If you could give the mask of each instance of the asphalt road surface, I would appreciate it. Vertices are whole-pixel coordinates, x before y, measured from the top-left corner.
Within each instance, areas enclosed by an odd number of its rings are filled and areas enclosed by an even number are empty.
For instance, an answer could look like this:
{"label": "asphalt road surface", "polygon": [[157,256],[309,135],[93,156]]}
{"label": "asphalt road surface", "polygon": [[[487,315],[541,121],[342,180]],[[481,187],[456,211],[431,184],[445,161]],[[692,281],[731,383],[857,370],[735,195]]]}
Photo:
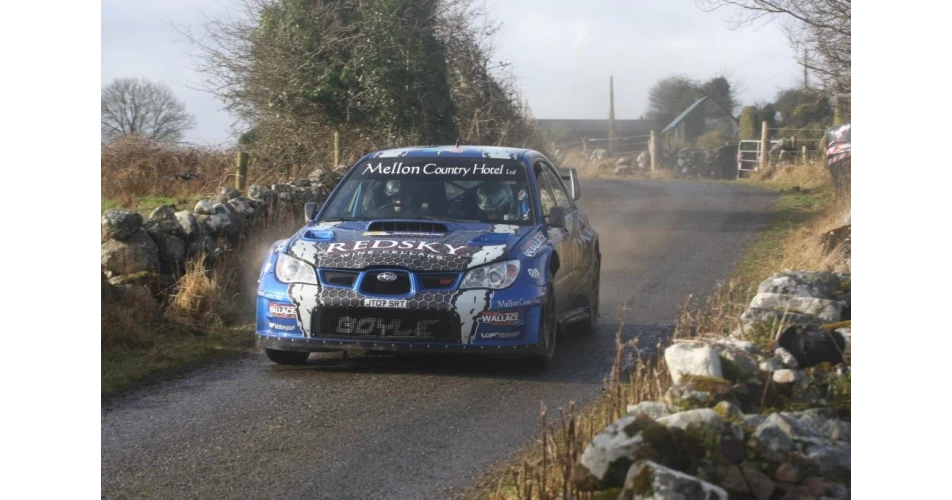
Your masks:
{"label": "asphalt road surface", "polygon": [[428,360],[314,360],[306,367],[284,367],[270,364],[261,352],[104,404],[101,417],[101,486],[103,498],[452,498],[497,462],[506,459],[537,436],[540,403],[554,411],[572,401],[582,404],[595,399],[609,370],[620,306],[630,304],[623,330],[626,336],[642,336],[650,344],[674,320],[677,308],[689,294],[708,294],[730,271],[748,245],[769,222],[773,196],[738,184],[699,182],[654,182],[582,179],[582,205],[600,234],[603,254],[600,328],[595,338],[564,337],[558,343],[555,367],[544,373],[533,373],[508,362],[453,357]]}

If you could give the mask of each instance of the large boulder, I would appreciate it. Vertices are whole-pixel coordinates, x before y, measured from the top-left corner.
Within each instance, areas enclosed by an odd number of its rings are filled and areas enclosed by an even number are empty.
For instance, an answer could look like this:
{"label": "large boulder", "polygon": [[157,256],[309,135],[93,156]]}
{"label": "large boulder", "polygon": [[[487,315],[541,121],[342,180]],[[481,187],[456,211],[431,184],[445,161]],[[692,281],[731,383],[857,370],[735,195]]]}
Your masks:
{"label": "large boulder", "polygon": [[158,249],[156,245],[144,229],[140,228],[137,231],[123,241],[112,239],[101,244],[101,265],[103,273],[109,278],[120,275],[146,272],[153,273],[159,273],[160,267]]}
{"label": "large boulder", "polygon": [[688,432],[689,434],[694,433],[703,435],[710,434],[719,434],[724,426],[723,421],[719,415],[714,410],[707,408],[683,411],[658,419],[657,422],[669,428],[678,428]]}
{"label": "large boulder", "polygon": [[722,401],[730,401],[735,398],[731,382],[725,379],[714,377],[687,375],[678,383],[672,385],[666,392],[664,398],[669,408],[681,410],[700,408],[710,408]]}
{"label": "large boulder", "polygon": [[165,232],[157,222],[150,220],[145,223],[143,227],[155,243],[158,250],[158,254],[162,270],[165,273],[181,271],[184,267],[186,257],[188,248],[188,244],[182,239],[170,233]]}
{"label": "large boulder", "polygon": [[618,498],[627,500],[642,499],[650,499],[665,500],[670,499],[727,500],[728,496],[726,491],[721,487],[702,480],[698,478],[670,468],[650,460],[639,460],[631,466],[626,476],[623,489]]}
{"label": "large boulder", "polygon": [[720,362],[724,378],[736,382],[743,382],[748,380],[753,377],[757,377],[759,372],[758,361],[754,356],[743,350],[724,344],[718,344],[713,347],[720,357]]}
{"label": "large boulder", "polygon": [[799,454],[816,466],[821,474],[849,478],[850,470],[850,440],[849,423],[838,420],[832,411],[814,409],[801,412],[784,412],[772,414],[757,426],[748,443],[763,459],[780,464],[788,460],[791,453]]}
{"label": "large boulder", "polygon": [[796,359],[798,367],[805,368],[827,362],[835,364],[843,362],[847,346],[843,335],[838,331],[831,331],[814,326],[793,325],[783,330],[778,336],[776,342],[777,346],[786,350]]}
{"label": "large boulder", "polygon": [[195,205],[193,210],[196,215],[211,215],[215,214],[214,203],[208,200],[199,200]]}
{"label": "large boulder", "polygon": [[143,217],[138,213],[134,211],[115,209],[109,209],[102,213],[101,221],[102,229],[106,236],[112,239],[120,241],[124,241],[136,234],[143,224]]}
{"label": "large boulder", "polygon": [[842,304],[836,300],[825,299],[786,294],[762,292],[754,296],[750,303],[748,308],[741,317],[742,321],[750,323],[785,319],[788,322],[792,317],[796,322],[825,323],[831,323],[840,321]]}
{"label": "large boulder", "polygon": [[162,205],[151,212],[150,219],[156,223],[162,231],[181,239],[186,239],[186,234],[177,217],[175,212],[171,206],[167,205]]}
{"label": "large boulder", "polygon": [[676,343],[665,349],[664,356],[665,362],[675,384],[680,383],[685,375],[695,375],[719,378],[723,377],[719,355],[713,348],[702,344],[682,343]]}
{"label": "large boulder", "polygon": [[791,271],[786,271],[773,275],[762,281],[758,288],[758,293],[778,294],[825,299],[834,299],[841,285],[841,280],[836,274],[825,272]]}
{"label": "large boulder", "polygon": [[575,465],[572,477],[573,482],[580,490],[589,491],[622,486],[628,470],[632,463],[640,459],[649,459],[669,465],[680,465],[681,459],[678,445],[672,433],[663,425],[644,415],[625,416],[614,422],[593,438]]}
{"label": "large boulder", "polygon": [[186,241],[188,245],[187,255],[198,255],[203,253],[207,255],[214,255],[217,251],[217,246],[213,237],[209,235],[204,224],[199,222],[195,215],[188,211],[180,211],[175,214],[186,235]]}
{"label": "large boulder", "polygon": [[670,413],[666,405],[661,402],[647,401],[643,401],[635,405],[628,405],[627,410],[627,414],[631,416],[644,415],[656,420],[663,417],[670,415]]}
{"label": "large boulder", "polygon": [[251,200],[243,197],[237,197],[229,200],[226,205],[232,209],[237,215],[246,219],[253,217],[255,213],[255,209],[251,202]]}

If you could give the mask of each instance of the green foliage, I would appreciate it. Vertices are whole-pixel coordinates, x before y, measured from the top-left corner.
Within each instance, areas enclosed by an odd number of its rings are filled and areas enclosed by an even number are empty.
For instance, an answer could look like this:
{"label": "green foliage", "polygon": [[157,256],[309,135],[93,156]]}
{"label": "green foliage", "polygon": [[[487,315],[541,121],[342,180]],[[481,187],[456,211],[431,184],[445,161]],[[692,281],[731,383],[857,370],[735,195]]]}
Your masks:
{"label": "green foliage", "polygon": [[706,149],[715,149],[733,141],[733,137],[722,130],[716,129],[708,132],[698,138],[696,143],[699,148]]}
{"label": "green foliage", "polygon": [[660,123],[665,125],[670,122],[689,106],[702,94],[699,83],[692,79],[682,76],[673,76],[658,81],[649,91],[649,102],[648,117],[656,120]]}
{"label": "green foliage", "polygon": [[358,64],[359,86],[362,97],[356,105],[366,124],[385,134],[387,143],[414,144],[444,144],[454,141],[458,134],[453,120],[454,110],[447,81],[446,56],[434,33],[437,0],[369,0],[362,4],[363,21],[360,27],[366,38],[355,49],[354,56]]}
{"label": "green foliage", "polygon": [[727,113],[732,114],[734,109],[738,105],[732,87],[726,78],[722,76],[718,76],[711,79],[704,83],[701,88],[701,93],[707,96],[713,101],[717,103]]}
{"label": "green foliage", "polygon": [[741,140],[752,140],[760,138],[760,131],[756,117],[757,109],[752,106],[745,106],[742,111],[739,120],[739,126],[740,130],[739,134]]}

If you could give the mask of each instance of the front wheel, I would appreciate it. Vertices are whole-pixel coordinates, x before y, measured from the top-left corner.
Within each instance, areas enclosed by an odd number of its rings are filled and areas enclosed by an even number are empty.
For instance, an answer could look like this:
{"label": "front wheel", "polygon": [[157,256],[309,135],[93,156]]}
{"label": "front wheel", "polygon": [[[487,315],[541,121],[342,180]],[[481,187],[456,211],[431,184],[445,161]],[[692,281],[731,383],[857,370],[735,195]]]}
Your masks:
{"label": "front wheel", "polygon": [[554,289],[551,284],[552,278],[551,273],[549,276],[549,284],[547,288],[545,303],[542,309],[539,334],[542,345],[543,352],[530,358],[530,365],[533,369],[542,370],[546,369],[552,364],[556,347],[557,337],[557,330]]}
{"label": "front wheel", "polygon": [[267,358],[272,362],[283,365],[301,365],[305,364],[310,354],[309,352],[287,351],[275,350],[266,348],[265,351]]}

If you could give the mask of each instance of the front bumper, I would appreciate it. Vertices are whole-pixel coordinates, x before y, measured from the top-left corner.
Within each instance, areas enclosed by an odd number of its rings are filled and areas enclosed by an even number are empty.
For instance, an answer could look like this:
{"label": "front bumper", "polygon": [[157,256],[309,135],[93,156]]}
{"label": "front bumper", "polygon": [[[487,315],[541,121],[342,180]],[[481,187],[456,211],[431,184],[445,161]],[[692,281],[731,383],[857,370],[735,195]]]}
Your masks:
{"label": "front bumper", "polygon": [[[318,285],[285,284],[278,281],[271,272],[261,276],[256,306],[258,345],[270,349],[296,351],[311,351],[348,349],[357,351],[376,350],[400,352],[486,352],[528,354],[541,352],[538,334],[545,288],[528,280],[521,280],[506,289],[492,291],[483,289],[458,290],[459,279],[444,290],[416,290],[416,284],[410,293],[402,297],[393,297],[404,301],[403,307],[383,308],[367,306],[366,300],[383,298],[358,292],[359,285],[348,288],[327,284],[323,277]],[[320,269],[321,276],[330,270]],[[420,284],[415,275],[413,283]],[[420,330],[421,323],[429,325]]]}
{"label": "front bumper", "polygon": [[430,354],[445,353],[477,353],[496,356],[525,356],[543,353],[541,344],[490,345],[435,343],[430,344],[417,342],[388,342],[376,340],[331,340],[316,338],[262,335],[258,332],[256,344],[262,348],[286,351],[313,352],[342,350],[355,353],[376,352],[411,353],[426,353]]}

